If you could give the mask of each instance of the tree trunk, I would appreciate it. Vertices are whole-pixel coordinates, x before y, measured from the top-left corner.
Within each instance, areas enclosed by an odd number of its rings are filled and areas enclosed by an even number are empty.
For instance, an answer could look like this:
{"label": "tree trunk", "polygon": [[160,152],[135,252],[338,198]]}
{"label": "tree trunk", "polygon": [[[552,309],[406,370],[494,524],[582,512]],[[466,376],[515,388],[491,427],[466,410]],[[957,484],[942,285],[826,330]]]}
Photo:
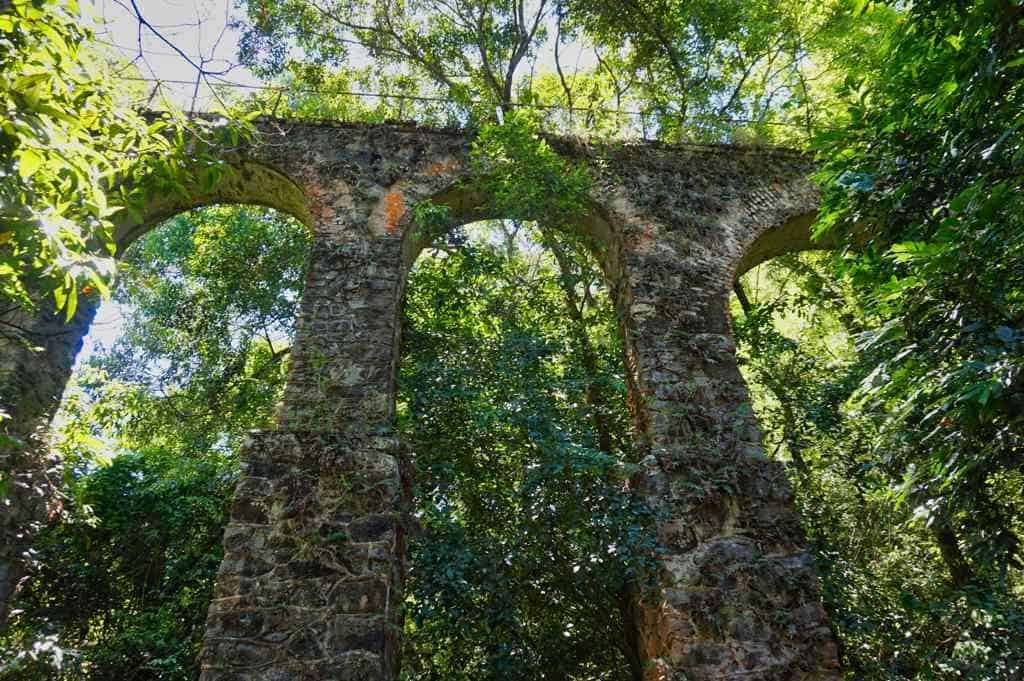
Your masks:
{"label": "tree trunk", "polygon": [[975,577],[973,570],[960,548],[957,537],[953,529],[946,519],[941,519],[932,526],[932,533],[939,547],[942,558],[949,572],[953,584],[957,589],[962,588],[974,581]]}
{"label": "tree trunk", "polygon": [[585,303],[580,297],[570,279],[572,261],[561,244],[550,235],[546,234],[548,244],[558,263],[560,271],[559,282],[563,292],[566,310],[573,325],[573,336],[579,352],[582,366],[588,377],[585,398],[592,411],[592,418],[600,449],[606,453],[612,453],[613,441],[607,417],[608,400],[601,386],[592,380],[599,370],[597,354],[587,333],[587,326],[583,314]]}

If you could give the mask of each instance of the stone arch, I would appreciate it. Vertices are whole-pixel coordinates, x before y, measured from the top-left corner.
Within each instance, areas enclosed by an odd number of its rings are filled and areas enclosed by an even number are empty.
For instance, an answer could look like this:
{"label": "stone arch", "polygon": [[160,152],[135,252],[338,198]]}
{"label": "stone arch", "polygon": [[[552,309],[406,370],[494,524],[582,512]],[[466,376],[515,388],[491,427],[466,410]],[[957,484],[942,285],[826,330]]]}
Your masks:
{"label": "stone arch", "polygon": [[[420,199],[448,208],[449,218],[445,231],[454,229],[461,225],[479,221],[497,219],[519,219],[518,215],[504,215],[487,208],[485,195],[464,178]],[[607,260],[613,256],[613,246],[616,241],[611,217],[606,209],[596,200],[592,200],[585,212],[580,215],[568,226],[589,240],[594,254],[608,274],[613,263]],[[402,252],[403,264],[407,270],[423,250],[443,234],[421,234],[417,228],[411,212],[403,215],[399,230],[402,235]]]}
{"label": "stone arch", "polygon": [[[114,216],[114,237],[117,259],[121,259],[132,244],[171,218],[193,210],[217,205],[256,206],[276,210],[297,220],[315,237],[318,224],[315,215],[324,208],[298,180],[299,172],[288,174],[274,164],[274,154],[269,154],[270,160],[251,157],[237,153],[229,153],[219,159],[226,164],[225,172],[213,186],[209,186],[193,177],[186,183],[184,192],[168,193],[150,189],[139,201],[141,208],[137,211],[122,210]],[[79,344],[75,347],[71,357],[72,363],[80,347],[81,339],[87,332],[98,302],[94,301],[88,312],[88,321],[79,336]],[[347,192],[347,185],[338,181],[334,189],[344,196]],[[268,155],[264,149],[257,145],[253,150]],[[279,409],[278,421],[282,416]]]}
{"label": "stone arch", "polygon": [[[14,588],[23,567],[18,556],[32,535],[31,529],[46,517],[55,497],[54,456],[48,452],[47,433],[52,418],[60,402],[75,361],[100,303],[97,295],[82,295],[70,321],[55,311],[50,300],[40,299],[35,314],[17,307],[0,314],[0,321],[20,330],[24,339],[0,337],[0,406],[10,417],[4,431],[29,443],[22,452],[0,448],[0,464],[4,472],[25,484],[14,486],[16,496],[9,512],[0,513],[0,530],[4,534],[0,554],[0,628],[4,624]],[[225,156],[228,170],[212,188],[192,181],[180,195],[151,188],[140,199],[141,209],[138,214],[124,209],[114,216],[116,255],[119,259],[133,242],[174,215],[213,204],[244,204],[265,206],[289,214],[310,228],[312,221],[304,192],[290,177],[267,164],[237,155]],[[32,490],[31,496],[17,490]]]}
{"label": "stone arch", "polygon": [[787,254],[812,250],[828,250],[833,247],[830,241],[812,239],[811,229],[817,218],[817,210],[791,217],[781,224],[770,227],[761,233],[754,241],[744,248],[744,253],[737,264],[734,277],[738,278],[755,267],[774,258]]}
{"label": "stone arch", "polygon": [[[399,327],[406,323],[403,297],[411,269],[423,252],[444,235],[462,226],[484,221],[522,218],[514,212],[501,212],[489,208],[486,194],[473,185],[473,175],[460,166],[457,179],[439,187],[437,183],[419,184],[407,181],[393,191],[401,192],[402,204],[409,203],[393,231],[402,235],[401,253],[403,272],[399,296]],[[585,238],[585,247],[599,268],[610,297],[620,291],[624,265],[621,242],[621,220],[600,200],[605,197],[592,196],[580,214],[559,229],[563,232],[571,232]],[[420,232],[415,223],[413,211],[419,201],[427,201],[447,209],[447,221],[438,230],[427,234]],[[636,623],[631,609],[628,613],[614,611],[609,617],[621,618],[630,646],[636,646]],[[628,407],[635,412],[635,403],[639,398],[634,381],[630,380],[627,370]],[[393,396],[397,391],[397,378],[402,348],[399,340],[395,345],[396,355],[394,370]],[[622,342],[621,355],[627,350],[626,324],[620,324],[617,335]],[[623,311],[618,300],[612,300],[616,313]],[[384,211],[378,210],[376,219],[382,223]],[[624,366],[628,359],[623,355],[620,361]],[[375,231],[390,231],[378,226]],[[389,203],[386,198],[381,205]]]}
{"label": "stone arch", "polygon": [[[3,404],[13,420],[13,434],[22,435],[45,426],[59,401],[76,355],[92,321],[99,299],[93,296],[82,296],[75,314],[70,321],[55,313],[48,301],[39,301],[40,310],[34,315],[19,309],[9,310],[3,321],[20,329],[42,352],[33,351],[18,342],[0,341],[0,354],[4,359],[0,380]],[[312,222],[308,205],[302,189],[285,174],[265,164],[242,157],[227,157],[229,170],[213,188],[206,188],[197,183],[187,186],[185,194],[173,194],[151,189],[140,199],[141,209],[136,213],[124,209],[114,216],[115,238],[118,258],[137,239],[169,218],[192,209],[215,204],[255,204],[279,210],[310,226]]]}
{"label": "stone arch", "polygon": [[[469,162],[469,139],[443,131],[400,129],[396,137],[401,141],[404,134],[416,133],[408,142],[418,162],[406,172],[378,183],[370,191],[352,184],[363,195],[355,200],[349,188],[331,187],[335,196],[341,195],[340,205],[356,216],[353,224],[325,225],[320,213],[335,217],[336,210],[323,211],[315,202],[312,208],[317,236],[314,247],[329,245],[339,238],[334,251],[345,253],[362,272],[353,276],[376,278],[378,288],[387,280],[391,303],[386,305],[376,292],[371,306],[378,311],[373,323],[391,326],[390,355],[387,366],[380,355],[360,374],[350,370],[342,380],[351,382],[355,390],[341,388],[341,393],[360,392],[372,373],[376,385],[368,399],[365,392],[358,397],[374,428],[388,430],[394,415],[405,285],[409,270],[422,250],[442,234],[423,235],[417,228],[415,217],[416,207],[427,201],[448,208],[451,214],[442,232],[476,221],[516,216],[500,215],[486,208],[487,199],[475,185]],[[621,278],[621,246],[611,215],[595,196],[587,213],[576,224],[582,234],[590,236],[595,246],[594,253],[610,286]],[[313,372],[307,368],[306,348],[300,346],[293,356],[292,375],[284,399],[286,411],[280,420],[283,425],[309,427],[309,415],[319,410],[309,400]],[[319,199],[317,186],[325,183],[324,177],[312,180],[314,198]],[[384,137],[380,144],[387,149],[395,141]],[[385,373],[388,377],[386,389],[382,389],[380,378]],[[332,398],[322,401],[340,406],[344,403]],[[303,310],[303,319],[316,316]],[[336,275],[337,262],[330,267]],[[373,130],[369,126],[358,133]],[[310,305],[316,304],[311,295]]]}
{"label": "stone arch", "polygon": [[128,211],[122,211],[115,216],[115,240],[118,256],[122,255],[128,247],[146,233],[172,217],[194,209],[218,204],[229,205],[255,205],[278,210],[291,216],[312,230],[313,221],[308,200],[303,190],[296,181],[276,168],[252,159],[237,156],[227,158],[227,171],[213,187],[206,187],[196,180],[185,186],[185,194],[163,193],[151,189],[140,201],[142,208],[139,215],[133,215]]}
{"label": "stone arch", "polygon": [[[185,198],[152,194],[141,219],[120,215],[116,236],[121,251],[148,229],[177,212],[212,203],[253,203],[283,210],[312,228],[314,245],[284,403],[277,430],[255,434],[242,453],[243,472],[225,539],[226,553],[209,613],[203,657],[203,681],[284,678],[396,679],[399,650],[393,627],[401,596],[407,480],[402,445],[389,430],[404,271],[418,247],[409,237],[412,208],[425,197],[441,197],[461,179],[471,185],[468,134],[399,124],[369,125],[266,120],[256,122],[260,139],[224,158],[237,170],[211,190],[191,186]],[[836,655],[780,467],[758,458],[757,434],[747,427],[746,396],[735,365],[724,305],[737,271],[779,250],[778,243],[805,243],[787,236],[818,206],[807,157],[779,150],[645,144],[606,145],[550,140],[558,152],[588,164],[598,177],[594,208],[581,226],[607,248],[602,258],[627,335],[627,374],[636,377],[643,415],[638,421],[646,446],[642,492],[668,512],[658,532],[666,549],[657,597],[636,614],[650,681],[684,674],[693,679],[836,679]],[[69,327],[50,313],[26,321],[53,337],[43,356],[21,357],[19,349],[0,346],[0,370],[51,401],[64,380],[35,384],[42,372],[57,380],[91,316],[85,304]],[[339,474],[366,485],[367,492],[340,505]],[[703,494],[692,473],[725,484]],[[344,543],[320,541],[343,534]]]}
{"label": "stone arch", "polygon": [[[195,180],[185,185],[185,193],[172,193],[155,189],[148,190],[139,201],[141,208],[137,211],[122,210],[114,216],[116,256],[119,260],[128,247],[145,234],[176,215],[211,205],[256,205],[278,210],[295,218],[308,227],[312,226],[309,206],[301,187],[287,175],[267,164],[237,155],[224,157],[228,170],[213,187],[207,187]],[[41,370],[55,373],[41,382],[56,390],[37,400],[38,406],[29,414],[22,410],[18,413],[20,421],[37,420],[56,406],[84,337],[100,302],[94,295],[82,299],[74,316],[67,324],[59,314],[45,313],[33,320],[30,332],[41,338],[59,338],[60,342],[43,344],[45,354],[26,358]]]}
{"label": "stone arch", "polygon": [[[386,229],[401,235],[402,274],[397,292],[396,309],[398,313],[396,328],[399,335],[404,315],[402,303],[409,272],[419,255],[437,239],[462,225],[485,220],[515,219],[520,216],[502,214],[487,207],[487,197],[473,183],[473,178],[463,162],[450,161],[444,165],[448,173],[440,178],[431,170],[439,165],[433,163],[425,179],[422,175],[385,197],[381,205],[389,204],[388,196],[400,196],[403,208],[395,226]],[[622,338],[627,367],[630,361],[627,341],[629,312],[618,298],[626,292],[626,262],[623,255],[622,220],[596,196],[592,196],[585,211],[567,226],[588,240],[589,251],[600,267],[620,319],[619,333]],[[447,222],[439,233],[422,234],[415,223],[414,210],[417,204],[426,200],[449,210]],[[630,406],[633,411],[639,397],[631,372],[626,368]],[[391,394],[395,395],[401,341],[396,339]]]}
{"label": "stone arch", "polygon": [[811,250],[831,250],[837,246],[834,234],[826,234],[819,238],[813,236],[813,227],[819,214],[820,192],[816,184],[806,175],[800,174],[781,181],[776,180],[771,187],[772,199],[753,221],[742,225],[737,231],[730,263],[733,281],[760,264],[783,255]]}

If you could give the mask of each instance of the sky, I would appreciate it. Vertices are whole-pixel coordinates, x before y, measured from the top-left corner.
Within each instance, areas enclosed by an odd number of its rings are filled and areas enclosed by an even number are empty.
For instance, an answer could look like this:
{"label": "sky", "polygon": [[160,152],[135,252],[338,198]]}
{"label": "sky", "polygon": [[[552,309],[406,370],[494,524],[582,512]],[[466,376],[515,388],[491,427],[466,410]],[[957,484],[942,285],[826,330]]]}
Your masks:
{"label": "sky", "polygon": [[[239,33],[228,26],[234,9],[232,0],[136,0],[142,16],[195,63],[206,60],[205,67],[215,70],[228,69],[235,61]],[[96,22],[95,31],[97,40],[129,61],[135,60],[142,77],[166,81],[195,81],[196,68],[152,32],[140,26],[128,0],[93,0],[92,6],[82,5],[86,16],[93,15]],[[94,355],[101,346],[110,347],[122,332],[125,310],[112,300],[101,305],[77,359],[79,364]],[[193,85],[160,85],[170,101],[188,110],[193,102]],[[259,80],[242,67],[231,68],[224,77],[234,82],[257,85]],[[198,110],[209,108],[212,102],[208,88],[202,88],[194,104]],[[155,87],[155,83],[145,83],[146,88]]]}
{"label": "sky", "polygon": [[[155,30],[142,26],[136,17],[129,0],[92,0],[91,12],[98,22],[95,30],[98,40],[130,61],[135,61],[142,78],[164,81],[160,90],[176,104],[187,110],[193,107],[194,85],[165,82],[168,81],[195,82],[197,73],[196,64],[201,64],[208,70],[225,72],[219,77],[232,82],[247,85],[257,85],[260,81],[245,68],[236,65],[239,32],[230,27],[231,21],[238,13],[232,0],[135,0],[139,12]],[[208,109],[212,103],[208,87],[201,86],[195,101],[196,110]],[[186,55],[179,54],[164,39]],[[145,88],[155,87],[155,83],[146,83]]]}

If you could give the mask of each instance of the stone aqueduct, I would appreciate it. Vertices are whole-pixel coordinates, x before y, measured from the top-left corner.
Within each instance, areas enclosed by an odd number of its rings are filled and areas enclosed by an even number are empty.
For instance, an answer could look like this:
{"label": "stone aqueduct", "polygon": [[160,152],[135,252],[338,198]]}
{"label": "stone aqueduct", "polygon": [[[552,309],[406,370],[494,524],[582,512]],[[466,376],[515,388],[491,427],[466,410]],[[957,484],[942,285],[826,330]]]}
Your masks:
{"label": "stone aqueduct", "polygon": [[[453,224],[489,217],[480,210],[467,160],[470,140],[463,132],[394,125],[316,124],[263,120],[257,142],[229,157],[234,169],[211,191],[197,189],[186,199],[168,195],[151,196],[142,220],[119,225],[120,248],[176,213],[212,203],[255,203],[286,211],[308,225],[315,237],[287,387],[274,431],[254,433],[243,451],[243,472],[224,537],[225,553],[208,619],[202,663],[204,681],[287,680],[389,681],[397,678],[400,662],[400,609],[404,567],[404,520],[410,488],[406,452],[392,430],[404,280],[423,243],[413,225],[410,208],[426,198],[450,206]],[[819,201],[806,157],[780,150],[643,144],[599,145],[552,139],[556,151],[588,163],[597,180],[590,210],[576,226],[594,240],[620,319],[637,441],[644,469],[636,484],[660,515],[661,566],[657,588],[637,600],[633,625],[647,681],[839,679],[837,648],[826,618],[782,465],[765,457],[737,363],[726,304],[736,275],[777,254],[813,247],[807,233]],[[0,344],[0,391],[19,433],[48,424],[94,312],[86,305],[68,325],[52,315],[17,319],[44,350],[33,353],[9,342]],[[2,519],[7,529],[39,518],[45,507],[16,498]],[[17,476],[44,486],[43,457],[21,457]],[[0,565],[0,606],[6,599],[16,546],[7,546]]]}

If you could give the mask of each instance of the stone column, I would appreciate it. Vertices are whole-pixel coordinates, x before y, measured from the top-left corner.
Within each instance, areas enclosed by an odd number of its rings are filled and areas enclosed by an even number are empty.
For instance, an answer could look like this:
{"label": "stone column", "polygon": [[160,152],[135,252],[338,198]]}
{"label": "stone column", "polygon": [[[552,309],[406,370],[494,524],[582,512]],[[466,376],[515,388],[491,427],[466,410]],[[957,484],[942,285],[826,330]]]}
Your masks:
{"label": "stone column", "polygon": [[48,435],[50,423],[59,405],[75,359],[94,316],[98,302],[94,297],[80,296],[76,313],[69,322],[62,313],[54,313],[48,298],[39,302],[40,312],[31,314],[15,307],[0,316],[0,407],[8,417],[0,426],[0,499],[0,627],[5,627],[10,606],[27,566],[26,552],[35,533],[45,522],[58,505],[57,493],[60,476],[59,461],[48,449]]}
{"label": "stone column", "polygon": [[389,430],[394,402],[394,371],[402,269],[398,236],[369,234],[365,221],[344,230],[320,231],[315,238],[285,397],[279,412],[279,431],[254,433],[242,451],[242,473],[224,540],[225,552],[207,622],[201,677],[204,681],[241,680],[283,680],[389,681],[397,677],[405,548],[402,522],[409,496],[404,452]]}
{"label": "stone column", "polygon": [[820,601],[817,580],[794,509],[792,493],[781,464],[765,458],[745,385],[737,368],[727,309],[731,280],[725,256],[714,253],[714,244],[696,244],[635,225],[628,235],[625,257],[629,276],[620,303],[627,326],[627,366],[636,387],[635,411],[646,454],[641,490],[659,514],[659,540],[665,552],[660,561],[659,588],[641,601],[638,628],[646,681],[702,680],[785,681],[839,679],[836,645]]}

